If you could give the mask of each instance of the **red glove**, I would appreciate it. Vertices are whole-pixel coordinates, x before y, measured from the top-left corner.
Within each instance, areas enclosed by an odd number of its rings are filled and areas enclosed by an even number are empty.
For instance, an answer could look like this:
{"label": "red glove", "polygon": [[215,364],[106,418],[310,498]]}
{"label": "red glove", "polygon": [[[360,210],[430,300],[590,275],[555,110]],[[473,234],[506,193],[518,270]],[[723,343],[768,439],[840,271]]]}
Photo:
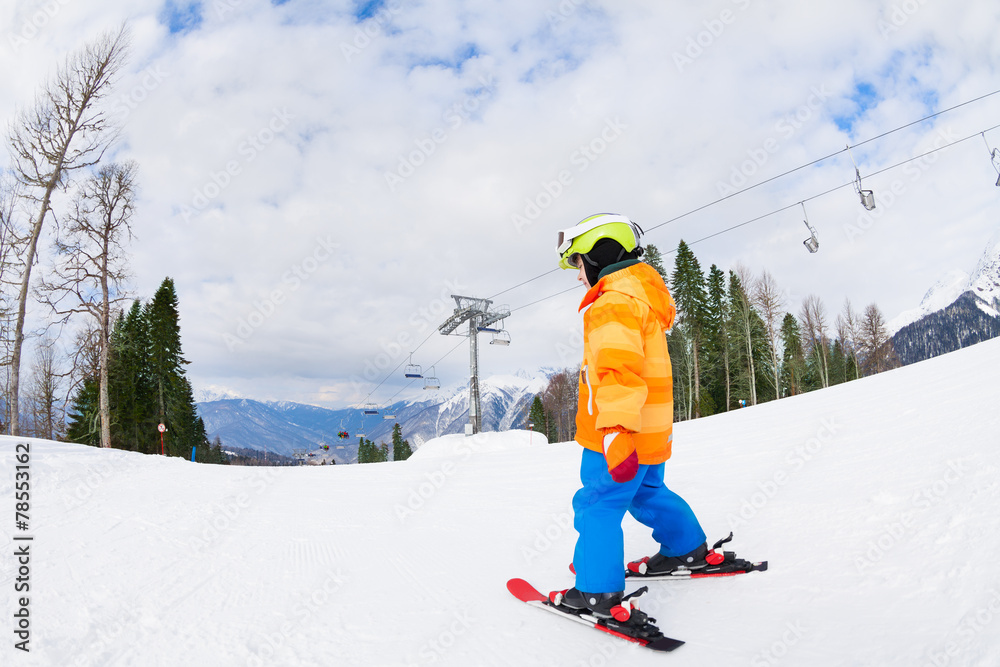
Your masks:
{"label": "red glove", "polygon": [[609,471],[613,480],[617,483],[622,483],[630,481],[635,477],[639,466],[632,433],[617,427],[609,429],[603,429],[603,448]]}

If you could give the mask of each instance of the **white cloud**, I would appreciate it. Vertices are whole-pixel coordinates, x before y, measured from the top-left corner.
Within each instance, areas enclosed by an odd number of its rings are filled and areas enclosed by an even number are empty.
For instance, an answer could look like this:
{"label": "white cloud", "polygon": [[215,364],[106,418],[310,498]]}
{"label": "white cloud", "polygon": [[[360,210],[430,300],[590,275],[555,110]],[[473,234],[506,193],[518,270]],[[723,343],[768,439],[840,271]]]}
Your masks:
{"label": "white cloud", "polygon": [[[138,159],[143,191],[133,250],[137,292],[148,297],[167,274],[177,282],[185,348],[195,386],[219,386],[252,397],[338,403],[362,399],[372,385],[351,385],[379,360],[424,340],[450,311],[449,289],[486,297],[553,268],[553,233],[595,211],[623,211],[648,228],[714,200],[748,160],[761,162],[743,174],[750,185],[994,88],[999,17],[986,7],[911,2],[773,3],[745,0],[702,6],[643,2],[603,3],[595,1],[382,3],[383,12],[356,24],[356,3],[206,0],[198,27],[172,35],[162,22],[164,4],[150,1],[91,3],[67,0],[38,34],[15,51],[4,37],[0,63],[9,80],[0,90],[0,108],[8,118],[67,53],[92,34],[131,19],[135,53],[112,101],[126,128],[118,156]],[[875,192],[881,216],[867,222],[850,186],[806,204],[820,236],[821,252],[810,256],[800,244],[807,234],[797,207],[692,247],[704,266],[767,268],[795,298],[816,292],[834,313],[848,296],[858,307],[875,300],[890,318],[915,304],[942,273],[974,263],[995,226],[995,175],[979,138],[949,149],[917,172],[898,169],[865,180]],[[653,231],[646,240],[667,250],[851,181],[854,166],[842,155]],[[483,346],[483,367],[497,372],[573,362],[559,358],[576,323],[577,291],[515,313],[507,323],[514,341],[508,349]],[[865,175],[927,150],[941,131],[963,137],[994,124],[1000,99],[991,98],[856,149],[855,157]],[[499,297],[514,308],[573,285],[573,275],[560,271]],[[414,359],[429,366],[459,341],[433,335]],[[462,378],[468,354],[461,348],[435,369],[445,383]],[[15,29],[43,3],[18,2],[5,18]],[[875,93],[869,106],[850,101],[863,83]],[[374,397],[383,401],[402,387],[402,373]],[[538,214],[519,230],[511,217]],[[861,236],[845,230],[866,223]]]}

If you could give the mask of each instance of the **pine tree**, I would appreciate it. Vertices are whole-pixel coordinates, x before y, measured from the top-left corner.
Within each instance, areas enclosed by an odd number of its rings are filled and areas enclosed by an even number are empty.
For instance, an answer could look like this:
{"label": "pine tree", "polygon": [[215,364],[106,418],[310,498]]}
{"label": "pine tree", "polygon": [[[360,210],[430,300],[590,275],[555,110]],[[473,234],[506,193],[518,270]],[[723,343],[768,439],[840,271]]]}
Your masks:
{"label": "pine tree", "polygon": [[725,410],[729,410],[731,403],[731,335],[729,330],[730,318],[726,296],[725,273],[714,264],[710,268],[707,283],[706,336],[706,353],[709,376],[706,389],[711,395],[716,406],[725,406]]}
{"label": "pine tree", "polygon": [[536,395],[533,400],[530,409],[528,417],[528,422],[532,425],[531,430],[545,434],[548,432],[547,424],[547,420],[543,404],[540,395]]}
{"label": "pine tree", "polygon": [[397,422],[393,428],[392,435],[393,461],[400,461],[408,459],[412,454],[410,443],[402,438],[401,427]]}
{"label": "pine tree", "polygon": [[72,406],[68,414],[69,422],[66,434],[67,441],[96,447],[100,447],[99,382],[96,375],[85,379],[77,392]]}
{"label": "pine tree", "polygon": [[733,333],[733,359],[739,371],[735,377],[734,392],[740,396],[739,400],[746,400],[748,405],[757,405],[757,373],[756,356],[753,352],[754,309],[747,294],[743,289],[743,283],[735,271],[729,271],[729,302],[730,326]]}
{"label": "pine tree", "polygon": [[116,320],[111,339],[111,356],[109,374],[109,392],[112,412],[114,413],[112,439],[115,447],[149,454],[160,451],[156,429],[155,398],[150,380],[149,365],[149,346],[147,325],[140,302],[136,299],[127,315]]}
{"label": "pine tree", "polygon": [[[183,375],[183,366],[189,362],[182,358],[177,298],[173,281],[168,277],[163,282],[152,299],[146,306],[144,314],[147,324],[150,344],[149,357],[149,371],[157,402],[157,416],[161,422],[166,424],[168,407],[176,386],[175,380]],[[169,431],[171,425],[167,424]]]}
{"label": "pine tree", "polygon": [[696,418],[701,416],[701,378],[700,351],[704,344],[707,297],[705,289],[705,278],[698,261],[686,243],[681,239],[676,254],[675,267],[671,282],[673,297],[677,305],[677,322],[686,332],[683,342],[688,346],[690,357],[686,381],[690,394],[691,416]]}
{"label": "pine tree", "polygon": [[192,447],[203,447],[207,452],[211,450],[203,422],[197,413],[192,387],[183,368],[188,362],[182,356],[177,296],[172,279],[167,277],[144,310],[149,342],[148,369],[155,408],[153,415],[166,426],[165,442],[167,453],[173,456],[190,457]]}
{"label": "pine tree", "polygon": [[806,365],[802,345],[802,334],[797,318],[790,313],[786,313],[783,319],[780,334],[783,350],[781,366],[781,373],[782,391],[784,396],[800,394],[804,389],[803,382]]}
{"label": "pine tree", "polygon": [[359,443],[358,454],[358,463],[373,463],[379,461],[379,452],[373,441],[366,438],[361,438]]}
{"label": "pine tree", "polygon": [[646,244],[643,256],[643,261],[648,264],[658,272],[666,284],[668,281],[668,275],[663,265],[662,259],[662,255],[655,244]]}

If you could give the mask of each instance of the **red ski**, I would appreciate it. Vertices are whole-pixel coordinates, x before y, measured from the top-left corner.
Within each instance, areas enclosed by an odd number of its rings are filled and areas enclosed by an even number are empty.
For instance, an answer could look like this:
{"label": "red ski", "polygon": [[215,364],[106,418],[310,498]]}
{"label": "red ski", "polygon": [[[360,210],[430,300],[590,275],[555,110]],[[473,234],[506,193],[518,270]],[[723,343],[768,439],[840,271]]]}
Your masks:
{"label": "red ski", "polygon": [[[528,604],[576,621],[606,633],[657,651],[672,651],[685,642],[665,636],[653,625],[656,620],[648,617],[637,609],[632,612],[632,622],[619,622],[613,619],[598,619],[586,612],[571,609],[555,602],[540,592],[523,579],[515,578],[507,581],[507,588],[513,596]],[[629,597],[635,597],[645,591],[644,587]],[[634,622],[639,618],[643,619],[641,623]]]}

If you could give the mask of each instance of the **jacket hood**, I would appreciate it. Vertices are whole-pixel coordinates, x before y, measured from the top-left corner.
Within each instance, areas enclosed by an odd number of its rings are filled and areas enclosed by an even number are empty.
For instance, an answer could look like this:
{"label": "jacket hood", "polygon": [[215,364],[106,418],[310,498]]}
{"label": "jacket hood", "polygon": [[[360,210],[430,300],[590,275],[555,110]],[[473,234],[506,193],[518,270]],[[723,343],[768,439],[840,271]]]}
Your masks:
{"label": "jacket hood", "polygon": [[617,292],[641,301],[647,304],[665,330],[672,328],[676,312],[676,307],[667,287],[658,272],[646,263],[638,262],[604,276],[588,291],[580,305],[580,311],[592,304],[604,292]]}

